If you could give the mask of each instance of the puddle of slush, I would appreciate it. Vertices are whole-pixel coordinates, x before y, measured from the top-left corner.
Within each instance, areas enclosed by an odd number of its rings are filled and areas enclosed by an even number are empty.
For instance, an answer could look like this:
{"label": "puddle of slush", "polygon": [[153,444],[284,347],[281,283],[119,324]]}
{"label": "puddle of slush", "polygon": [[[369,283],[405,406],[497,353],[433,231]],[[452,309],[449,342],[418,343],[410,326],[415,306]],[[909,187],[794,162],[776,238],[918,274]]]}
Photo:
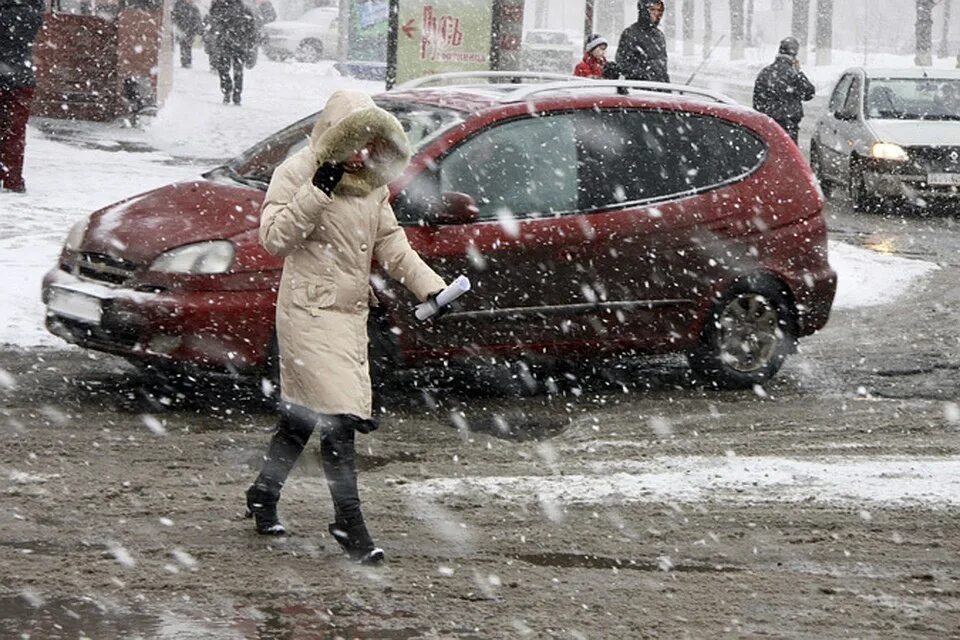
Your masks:
{"label": "puddle of slush", "polygon": [[727,573],[742,571],[739,567],[727,565],[690,562],[681,562],[667,566],[660,562],[642,561],[607,557],[588,554],[560,553],[542,553],[540,554],[521,554],[516,556],[517,559],[537,566],[573,568],[632,570],[655,572],[668,570],[678,572],[709,573]]}
{"label": "puddle of slush", "polygon": [[[274,606],[237,608],[232,619],[216,619],[199,610],[193,614],[183,611],[150,612],[132,609],[107,600],[88,598],[45,598],[30,591],[18,595],[0,596],[0,638],[15,638],[48,640],[107,639],[142,640],[247,640],[286,640],[303,637],[334,640],[413,640],[436,637],[436,629],[401,626],[392,629],[353,625],[345,620],[339,623],[329,610],[298,605],[279,607]],[[445,636],[465,640],[476,637],[471,630],[444,631]]]}

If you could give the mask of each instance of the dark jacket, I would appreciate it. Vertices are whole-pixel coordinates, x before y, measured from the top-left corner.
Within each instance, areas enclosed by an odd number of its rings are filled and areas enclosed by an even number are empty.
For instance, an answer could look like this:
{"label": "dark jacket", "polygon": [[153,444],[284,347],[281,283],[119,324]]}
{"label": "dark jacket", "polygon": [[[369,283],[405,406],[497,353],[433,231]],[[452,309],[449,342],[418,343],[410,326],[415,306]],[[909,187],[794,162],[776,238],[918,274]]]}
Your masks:
{"label": "dark jacket", "polygon": [[815,87],[805,75],[795,64],[792,56],[780,54],[773,63],[764,68],[757,77],[754,88],[753,101],[753,108],[779,122],[799,122],[803,117],[804,113],[802,102],[811,100],[815,94]]}
{"label": "dark jacket", "polygon": [[35,86],[36,81],[33,63],[33,45],[42,24],[44,7],[43,0],[0,0],[0,89],[4,90],[21,89]]}
{"label": "dark jacket", "polygon": [[656,2],[646,2],[640,1],[638,20],[623,31],[620,38],[615,61],[617,71],[629,80],[635,80],[661,82],[670,82],[668,70],[667,50],[665,36],[658,26],[651,23],[647,7]]}
{"label": "dark jacket", "polygon": [[172,19],[175,26],[182,38],[191,39],[203,32],[202,16],[200,10],[194,3],[189,0],[177,0],[172,11]]}
{"label": "dark jacket", "polygon": [[242,0],[213,0],[209,13],[209,29],[217,51],[221,54],[234,53],[246,54],[255,47],[257,39],[257,29],[253,13],[243,4]]}

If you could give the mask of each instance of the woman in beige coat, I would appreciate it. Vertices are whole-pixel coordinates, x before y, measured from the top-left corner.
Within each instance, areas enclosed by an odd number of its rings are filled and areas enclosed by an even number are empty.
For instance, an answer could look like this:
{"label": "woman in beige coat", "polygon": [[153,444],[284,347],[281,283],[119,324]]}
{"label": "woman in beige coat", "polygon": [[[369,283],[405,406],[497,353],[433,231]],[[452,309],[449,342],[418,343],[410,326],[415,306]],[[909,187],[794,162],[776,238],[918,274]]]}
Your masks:
{"label": "woman in beige coat", "polygon": [[277,304],[276,324],[279,343],[282,400],[278,427],[269,445],[262,470],[247,493],[247,504],[260,534],[275,535],[286,533],[275,510],[283,484],[314,429],[320,429],[322,463],[334,503],[335,521],[328,530],[353,559],[366,563],[382,562],[384,552],[374,546],[360,511],[353,434],[377,428],[372,416],[368,353],[367,322],[369,304],[376,301],[369,283],[372,259],[423,302],[446,285],[410,246],[390,207],[387,184],[403,171],[410,158],[409,143],[399,121],[364,94],[340,90],[331,96],[311,133],[309,145],[285,161],[274,173],[261,210],[260,242],[270,254],[285,257]]}

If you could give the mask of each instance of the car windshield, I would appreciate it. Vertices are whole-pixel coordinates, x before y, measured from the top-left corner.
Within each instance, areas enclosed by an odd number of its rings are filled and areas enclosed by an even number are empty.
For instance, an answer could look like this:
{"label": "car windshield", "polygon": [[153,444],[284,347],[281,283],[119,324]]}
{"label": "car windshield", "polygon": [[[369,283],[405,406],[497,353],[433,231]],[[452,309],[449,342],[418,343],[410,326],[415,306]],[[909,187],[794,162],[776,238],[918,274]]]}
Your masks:
{"label": "car windshield", "polygon": [[[266,189],[275,168],[307,145],[309,135],[320,112],[318,112],[293,124],[250,148],[224,165],[210,172],[208,176],[226,178],[239,183],[262,189]],[[463,120],[459,112],[443,108],[381,99],[377,105],[397,116],[415,152],[438,135]]]}
{"label": "car windshield", "polygon": [[868,118],[876,119],[925,120],[960,120],[960,79],[915,78],[917,79],[886,78],[882,79],[872,79],[868,82],[865,100],[865,112]]}

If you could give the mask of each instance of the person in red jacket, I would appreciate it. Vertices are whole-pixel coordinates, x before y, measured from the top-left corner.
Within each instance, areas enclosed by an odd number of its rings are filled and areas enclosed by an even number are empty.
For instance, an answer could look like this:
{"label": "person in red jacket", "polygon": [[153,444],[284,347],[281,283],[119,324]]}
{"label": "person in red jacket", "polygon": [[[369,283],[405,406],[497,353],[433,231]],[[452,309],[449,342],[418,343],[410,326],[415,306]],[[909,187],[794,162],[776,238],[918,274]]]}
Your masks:
{"label": "person in red jacket", "polygon": [[603,72],[607,62],[605,56],[608,45],[608,41],[602,36],[595,34],[590,37],[585,46],[585,52],[582,61],[575,66],[574,73],[575,76],[599,79],[603,77]]}

